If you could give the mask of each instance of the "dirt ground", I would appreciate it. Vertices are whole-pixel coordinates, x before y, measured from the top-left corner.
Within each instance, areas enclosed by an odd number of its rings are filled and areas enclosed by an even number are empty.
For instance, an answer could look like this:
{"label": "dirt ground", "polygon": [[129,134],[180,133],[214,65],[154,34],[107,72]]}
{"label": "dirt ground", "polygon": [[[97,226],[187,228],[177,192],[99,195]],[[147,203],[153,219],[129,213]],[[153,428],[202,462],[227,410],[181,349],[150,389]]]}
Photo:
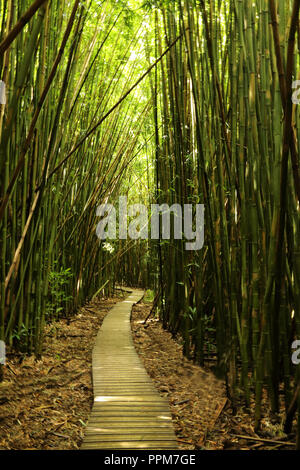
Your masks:
{"label": "dirt ground", "polygon": [[78,449],[83,439],[84,431],[93,402],[92,378],[91,373],[91,362],[94,340],[106,314],[118,299],[108,299],[101,301],[96,301],[92,304],[82,308],[77,315],[69,320],[61,320],[47,327],[42,360],[36,361],[34,357],[22,357],[8,351],[4,382],[0,384],[0,449],[19,450],[29,449],[48,450],[63,450]]}
{"label": "dirt ground", "polygon": [[[0,450],[75,450],[80,448],[86,424],[92,407],[93,399],[91,368],[91,355],[95,338],[106,314],[119,298],[96,301],[80,309],[77,315],[68,320],[62,320],[49,325],[46,330],[43,356],[41,361],[8,351],[4,381],[0,385]],[[216,378],[209,368],[202,368],[184,358],[179,338],[175,341],[169,332],[165,331],[157,319],[152,317],[144,324],[151,309],[151,304],[141,303],[134,307],[132,317],[132,328],[135,346],[147,370],[159,392],[169,400],[176,434],[180,448],[188,450],[212,449],[294,449],[294,436],[285,436],[282,432],[282,421],[280,417],[272,418],[266,411],[263,423],[263,433],[259,436],[253,431],[253,413],[246,413],[242,406],[234,417],[226,396],[224,383]],[[287,439],[292,442],[290,446],[284,443]]]}
{"label": "dirt ground", "polygon": [[[164,329],[158,319],[152,317],[145,323],[151,309],[151,304],[140,303],[134,307],[132,317],[132,327],[136,349],[141,357],[148,373],[154,381],[159,392],[169,400],[176,434],[180,448],[188,450],[206,449],[211,450],[290,450],[295,448],[295,435],[287,436],[282,432],[282,426],[284,415],[284,409],[279,417],[272,417],[269,412],[265,396],[263,407],[264,417],[262,421],[262,431],[259,436],[254,431],[254,402],[251,403],[250,412],[245,410],[242,404],[238,407],[237,413],[233,416],[230,404],[226,397],[225,383],[217,379],[210,369],[197,366],[183,356],[180,339],[174,340],[171,334]],[[287,446],[286,441],[291,441]]]}

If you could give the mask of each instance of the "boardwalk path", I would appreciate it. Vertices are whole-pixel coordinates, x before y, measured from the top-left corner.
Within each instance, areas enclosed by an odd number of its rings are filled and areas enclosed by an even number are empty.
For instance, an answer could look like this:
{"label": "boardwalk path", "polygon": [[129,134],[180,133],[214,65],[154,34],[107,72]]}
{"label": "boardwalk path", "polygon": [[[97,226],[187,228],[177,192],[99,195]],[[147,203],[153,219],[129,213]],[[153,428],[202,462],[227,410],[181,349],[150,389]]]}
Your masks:
{"label": "boardwalk path", "polygon": [[143,296],[143,292],[135,289],[125,300],[117,303],[106,317],[98,334],[93,352],[93,371],[94,403],[83,444],[81,449],[153,449],[157,450],[168,449],[177,449],[177,445],[168,404],[158,393],[146,372],[135,350],[132,338],[130,320],[132,308]]}

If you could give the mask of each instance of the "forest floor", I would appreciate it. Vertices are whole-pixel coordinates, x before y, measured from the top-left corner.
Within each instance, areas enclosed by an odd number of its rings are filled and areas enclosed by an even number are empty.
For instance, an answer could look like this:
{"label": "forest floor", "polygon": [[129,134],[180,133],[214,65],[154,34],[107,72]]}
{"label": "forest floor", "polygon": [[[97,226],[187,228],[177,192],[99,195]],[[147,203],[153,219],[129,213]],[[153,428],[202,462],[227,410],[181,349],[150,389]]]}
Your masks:
{"label": "forest floor", "polygon": [[79,449],[83,439],[84,431],[93,403],[93,395],[91,370],[92,352],[95,338],[106,314],[119,299],[116,298],[96,301],[80,309],[77,315],[68,319],[58,321],[53,323],[46,328],[42,360],[38,361],[32,356],[25,357],[8,351],[4,381],[0,386],[0,450],[64,450]]}
{"label": "forest floor", "polygon": [[[267,397],[264,396],[262,409],[264,417],[262,421],[262,430],[258,436],[254,431],[254,403],[252,399],[250,410],[246,411],[241,402],[237,407],[237,412],[233,415],[230,403],[227,399],[224,381],[218,380],[209,367],[203,368],[184,357],[180,338],[173,338],[171,334],[163,328],[161,322],[152,316],[145,322],[149,315],[152,304],[141,303],[133,307],[132,322],[132,327],[135,345],[147,371],[153,380],[161,395],[166,397],[169,401],[178,442],[180,449],[193,450],[201,449],[214,450],[290,450],[295,448],[295,435],[287,436],[282,432],[284,415],[284,408],[279,416],[272,416],[267,405]],[[291,442],[287,444],[290,437]]]}
{"label": "forest floor", "polygon": [[[74,317],[55,322],[46,327],[43,357],[38,362],[33,356],[24,356],[8,351],[4,381],[0,385],[0,450],[68,450],[80,448],[93,401],[91,362],[94,340],[106,314],[119,299],[115,298],[96,301],[80,309]],[[282,433],[282,420],[272,419],[264,406],[263,434],[257,436],[253,429],[253,412],[246,413],[241,405],[237,414],[233,416],[226,394],[224,382],[216,378],[209,368],[202,368],[183,357],[180,339],[173,339],[170,333],[163,329],[161,324],[157,319],[152,317],[144,324],[152,305],[148,303],[140,303],[134,307],[132,317],[132,328],[135,345],[148,373],[153,380],[160,394],[169,400],[176,434],[180,448],[188,450],[207,449],[289,449],[294,448],[277,442],[287,439]]]}

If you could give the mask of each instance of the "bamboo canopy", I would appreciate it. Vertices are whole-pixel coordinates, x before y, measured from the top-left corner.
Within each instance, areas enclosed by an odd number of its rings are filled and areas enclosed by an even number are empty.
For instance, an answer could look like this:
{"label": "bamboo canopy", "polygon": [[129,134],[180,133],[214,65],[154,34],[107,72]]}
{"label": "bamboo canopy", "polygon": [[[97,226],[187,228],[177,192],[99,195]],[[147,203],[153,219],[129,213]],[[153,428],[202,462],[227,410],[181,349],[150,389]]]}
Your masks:
{"label": "bamboo canopy", "polygon": [[[101,290],[110,295],[116,283],[152,288],[157,294],[157,307],[161,321],[175,335],[181,335],[185,355],[203,366],[210,357],[216,357],[217,371],[226,381],[228,395],[234,408],[241,397],[248,408],[255,399],[255,428],[259,429],[262,417],[262,402],[265,391],[274,414],[284,405],[287,417],[285,431],[290,432],[293,412],[298,409],[298,449],[300,445],[300,369],[291,361],[293,340],[300,339],[300,174],[299,165],[300,139],[298,95],[300,37],[299,26],[300,0],[166,0],[128,1],[2,0],[0,7],[0,78],[6,85],[6,104],[0,104],[0,338],[24,353],[42,354],[44,325],[72,312]],[[186,251],[184,240],[138,240],[113,240],[102,243],[96,238],[97,206],[108,201],[117,204],[120,195],[126,195],[132,203],[205,204],[205,241],[202,250]]]}

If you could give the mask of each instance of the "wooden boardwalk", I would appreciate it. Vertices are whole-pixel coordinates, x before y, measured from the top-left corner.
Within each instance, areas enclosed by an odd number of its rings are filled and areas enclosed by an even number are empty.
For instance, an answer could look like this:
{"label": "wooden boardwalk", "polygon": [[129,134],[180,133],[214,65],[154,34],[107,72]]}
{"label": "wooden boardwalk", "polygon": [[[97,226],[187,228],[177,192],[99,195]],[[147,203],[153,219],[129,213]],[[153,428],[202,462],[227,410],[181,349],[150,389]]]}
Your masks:
{"label": "wooden boardwalk", "polygon": [[160,397],[136,352],[132,339],[130,319],[132,308],[143,296],[143,292],[135,289],[125,300],[117,303],[106,317],[98,334],[93,352],[93,373],[94,403],[83,443],[82,449],[110,449],[115,450],[128,449],[153,449],[157,450],[170,449],[177,449],[177,445],[168,404],[166,400]]}

